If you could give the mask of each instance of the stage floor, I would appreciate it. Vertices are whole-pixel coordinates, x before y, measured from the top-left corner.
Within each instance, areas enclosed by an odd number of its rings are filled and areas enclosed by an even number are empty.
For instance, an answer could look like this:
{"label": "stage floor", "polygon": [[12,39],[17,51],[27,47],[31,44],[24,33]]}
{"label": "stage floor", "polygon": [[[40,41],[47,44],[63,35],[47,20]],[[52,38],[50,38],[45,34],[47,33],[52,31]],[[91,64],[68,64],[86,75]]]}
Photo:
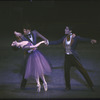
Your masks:
{"label": "stage floor", "polygon": [[8,39],[9,42],[4,42],[2,39],[3,44],[1,44],[0,53],[0,99],[5,98],[9,99],[10,98],[52,98],[100,98],[100,43],[96,44],[93,46],[90,44],[82,44],[79,46],[78,47],[78,51],[80,55],[81,60],[84,67],[86,69],[94,84],[94,91],[91,91],[87,86],[87,84],[83,77],[76,69],[77,68],[72,67],[71,72],[71,85],[72,89],[69,91],[65,90],[64,72],[63,68],[64,62],[64,50],[62,49],[63,47],[62,45],[54,46],[49,46],[47,47],[43,45],[39,47],[39,49],[48,59],[52,65],[52,72],[49,77],[46,77],[46,78],[48,85],[48,91],[46,92],[44,92],[43,87],[40,93],[37,93],[36,89],[36,85],[35,80],[29,79],[26,86],[25,90],[21,90],[20,88],[20,84],[22,77],[19,73],[19,70],[22,64],[23,60],[23,51],[19,50],[20,51],[13,51],[10,46],[10,44],[12,41],[12,39]]}

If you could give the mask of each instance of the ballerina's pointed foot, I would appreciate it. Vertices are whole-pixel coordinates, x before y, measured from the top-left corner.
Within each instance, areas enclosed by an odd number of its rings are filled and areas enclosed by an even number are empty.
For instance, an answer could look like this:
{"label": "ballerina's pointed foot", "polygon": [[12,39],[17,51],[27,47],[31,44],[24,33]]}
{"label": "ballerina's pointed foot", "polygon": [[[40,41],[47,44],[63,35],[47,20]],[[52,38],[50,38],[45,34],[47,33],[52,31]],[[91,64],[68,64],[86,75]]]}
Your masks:
{"label": "ballerina's pointed foot", "polygon": [[44,90],[47,91],[48,89],[47,83],[43,83]]}
{"label": "ballerina's pointed foot", "polygon": [[41,85],[37,85],[37,92],[40,92],[41,90]]}

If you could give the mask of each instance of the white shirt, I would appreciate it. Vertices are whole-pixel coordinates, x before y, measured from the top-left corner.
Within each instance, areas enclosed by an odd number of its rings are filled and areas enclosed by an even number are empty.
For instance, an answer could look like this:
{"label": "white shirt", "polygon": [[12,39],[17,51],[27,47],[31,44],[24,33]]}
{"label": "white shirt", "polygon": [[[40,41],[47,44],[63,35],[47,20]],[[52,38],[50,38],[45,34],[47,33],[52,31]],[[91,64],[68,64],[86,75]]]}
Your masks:
{"label": "white shirt", "polygon": [[[31,37],[29,38],[33,43],[33,38],[31,34]],[[31,32],[27,33],[30,34],[30,33]]]}
{"label": "white shirt", "polygon": [[70,46],[72,38],[72,35],[70,35],[70,40],[68,42],[66,38],[65,44],[66,42],[66,54],[68,55],[72,54],[71,50],[71,46]]}

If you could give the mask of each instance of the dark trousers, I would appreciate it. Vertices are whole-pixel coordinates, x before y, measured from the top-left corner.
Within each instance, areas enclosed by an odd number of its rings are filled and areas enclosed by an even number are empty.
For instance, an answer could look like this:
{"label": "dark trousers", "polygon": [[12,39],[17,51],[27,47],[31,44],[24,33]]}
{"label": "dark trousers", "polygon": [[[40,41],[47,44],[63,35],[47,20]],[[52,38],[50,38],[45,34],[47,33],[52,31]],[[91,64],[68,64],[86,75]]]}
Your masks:
{"label": "dark trousers", "polygon": [[[27,79],[24,79],[24,76],[22,79],[20,88],[23,89],[25,88],[27,81]],[[40,83],[44,83],[43,82],[40,78]]]}
{"label": "dark trousers", "polygon": [[24,76],[22,79],[20,88],[23,89],[25,88],[27,81],[28,80],[24,79]]}
{"label": "dark trousers", "polygon": [[90,88],[94,87],[93,86],[93,84],[87,72],[83,67],[81,63],[80,65],[80,63],[72,54],[70,55],[65,54],[65,57],[64,68],[65,82],[66,88],[70,88],[69,89],[71,88],[70,81],[70,70],[72,66],[75,66],[80,72],[84,77],[86,80]]}
{"label": "dark trousers", "polygon": [[28,80],[24,78],[26,67],[27,61],[30,54],[29,54],[26,52],[24,52],[24,63],[21,69],[22,79],[20,87],[22,89],[24,89],[26,85],[27,81]]}

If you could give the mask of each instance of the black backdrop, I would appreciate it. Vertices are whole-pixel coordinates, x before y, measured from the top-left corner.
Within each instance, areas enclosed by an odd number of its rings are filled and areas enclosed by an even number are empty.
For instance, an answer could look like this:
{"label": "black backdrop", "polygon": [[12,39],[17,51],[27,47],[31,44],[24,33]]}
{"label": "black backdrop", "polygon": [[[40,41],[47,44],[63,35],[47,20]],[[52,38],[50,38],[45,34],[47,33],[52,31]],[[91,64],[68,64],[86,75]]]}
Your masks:
{"label": "black backdrop", "polygon": [[74,32],[83,36],[99,39],[100,29],[99,30],[100,24],[99,26],[100,20],[100,1],[98,0],[58,0],[38,0],[16,1],[12,0],[14,1],[0,1],[0,28],[1,34],[2,36],[6,34],[7,37],[7,35],[12,36],[14,30],[18,31],[22,31],[22,28],[23,24],[27,22],[31,24],[33,30],[33,28],[34,28],[40,32],[42,34],[50,39],[55,38],[59,38],[64,35],[64,30],[66,25],[68,25],[73,31]]}

